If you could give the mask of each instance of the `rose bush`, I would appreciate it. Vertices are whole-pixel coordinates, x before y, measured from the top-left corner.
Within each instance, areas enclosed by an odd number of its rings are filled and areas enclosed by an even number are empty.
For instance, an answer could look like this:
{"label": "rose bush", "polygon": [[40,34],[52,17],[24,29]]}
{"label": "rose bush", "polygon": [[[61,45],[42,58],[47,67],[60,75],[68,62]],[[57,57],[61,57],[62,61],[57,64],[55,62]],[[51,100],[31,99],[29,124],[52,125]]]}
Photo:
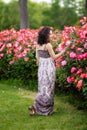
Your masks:
{"label": "rose bush", "polygon": [[[0,33],[0,78],[11,78],[9,77],[16,78],[20,78],[26,82],[27,81],[32,78],[36,78],[37,76],[37,68],[35,54],[35,46],[36,48],[38,32],[40,28],[36,30],[27,29],[23,29],[19,31],[17,31],[13,28],[9,30],[5,30],[1,32]],[[52,43],[56,43],[55,42],[57,43],[58,37],[57,32],[58,34],[58,30],[55,30],[51,37]],[[55,47],[56,44],[53,46]]]}
{"label": "rose bush", "polygon": [[38,30],[31,30],[29,29],[17,31],[14,29],[10,29],[12,30],[5,30],[1,32],[0,33],[0,78],[4,78],[2,77],[9,78],[11,77],[16,78],[21,78],[26,81],[27,78],[28,80],[28,78],[36,76],[35,69],[36,71],[35,67],[36,69],[35,61],[36,63],[34,56],[35,58],[35,47],[37,43],[36,40],[38,32]]}
{"label": "rose bush", "polygon": [[[84,95],[85,99],[87,99],[87,17],[83,17],[80,21],[81,22],[81,26],[76,26],[66,27],[65,25],[65,27],[61,34],[61,43],[59,47],[57,49],[58,53],[59,52],[66,46],[70,44],[71,44],[69,48],[65,54],[60,58],[56,60],[56,66],[58,69],[59,67],[58,72],[61,71],[60,76],[61,78],[61,74],[64,78],[64,79],[62,83],[63,83],[67,84],[66,81],[71,85],[69,85],[68,86],[72,85],[70,86],[76,87],[78,90],[79,91]],[[59,81],[62,81],[61,80],[59,77]],[[63,84],[61,84],[61,82],[60,83],[62,86]],[[65,74],[65,78],[64,76]]]}

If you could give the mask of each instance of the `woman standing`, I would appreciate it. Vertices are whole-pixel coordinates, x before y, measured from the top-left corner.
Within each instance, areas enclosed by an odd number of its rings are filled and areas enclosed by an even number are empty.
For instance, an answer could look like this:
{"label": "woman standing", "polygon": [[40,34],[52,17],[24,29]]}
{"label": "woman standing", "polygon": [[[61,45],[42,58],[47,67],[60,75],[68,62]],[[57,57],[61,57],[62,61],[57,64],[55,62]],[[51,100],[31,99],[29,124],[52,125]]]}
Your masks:
{"label": "woman standing", "polygon": [[30,115],[35,115],[33,114],[37,113],[41,115],[49,115],[53,113],[54,101],[54,96],[55,80],[55,69],[56,71],[54,60],[61,56],[67,49],[69,47],[66,47],[63,51],[58,54],[55,54],[52,48],[52,46],[50,42],[50,37],[52,34],[52,29],[51,31],[50,27],[44,27],[39,31],[38,36],[38,45],[36,47],[36,57],[38,65],[38,92],[33,106],[29,107],[30,113]]}

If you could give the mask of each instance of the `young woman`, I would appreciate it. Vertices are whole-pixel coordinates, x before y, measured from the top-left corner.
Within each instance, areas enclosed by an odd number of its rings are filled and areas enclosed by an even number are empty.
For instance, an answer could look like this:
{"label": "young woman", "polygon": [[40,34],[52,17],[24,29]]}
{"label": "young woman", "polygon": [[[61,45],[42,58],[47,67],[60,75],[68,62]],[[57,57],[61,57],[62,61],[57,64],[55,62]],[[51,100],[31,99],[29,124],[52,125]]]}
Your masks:
{"label": "young woman", "polygon": [[36,57],[38,65],[38,92],[34,103],[30,108],[29,106],[30,114],[31,115],[35,115],[33,114],[37,113],[41,115],[49,115],[53,113],[54,101],[54,96],[55,80],[55,73],[56,67],[55,69],[55,64],[54,60],[61,56],[66,51],[68,47],[64,48],[65,49],[58,54],[55,54],[51,44],[50,41],[50,37],[52,34],[52,29],[51,31],[50,27],[44,27],[39,31],[38,36],[38,45],[36,47]]}

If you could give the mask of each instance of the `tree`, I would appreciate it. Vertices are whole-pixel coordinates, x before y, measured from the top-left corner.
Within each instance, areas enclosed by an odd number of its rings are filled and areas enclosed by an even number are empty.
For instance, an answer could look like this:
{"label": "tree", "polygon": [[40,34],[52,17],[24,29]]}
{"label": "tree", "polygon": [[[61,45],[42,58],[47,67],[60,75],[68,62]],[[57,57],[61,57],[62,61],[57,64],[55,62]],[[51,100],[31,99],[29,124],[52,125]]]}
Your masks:
{"label": "tree", "polygon": [[85,7],[86,17],[87,15],[87,0],[85,0]]}
{"label": "tree", "polygon": [[19,4],[20,14],[20,29],[27,28],[28,28],[29,25],[28,18],[27,3],[27,0],[19,0]]}
{"label": "tree", "polygon": [[0,31],[6,29],[14,28],[18,30],[19,30],[20,26],[20,21],[19,16],[20,18],[19,14],[19,10],[18,3],[17,1],[13,1],[9,3],[5,3],[0,1],[0,11],[1,9],[0,14]]}

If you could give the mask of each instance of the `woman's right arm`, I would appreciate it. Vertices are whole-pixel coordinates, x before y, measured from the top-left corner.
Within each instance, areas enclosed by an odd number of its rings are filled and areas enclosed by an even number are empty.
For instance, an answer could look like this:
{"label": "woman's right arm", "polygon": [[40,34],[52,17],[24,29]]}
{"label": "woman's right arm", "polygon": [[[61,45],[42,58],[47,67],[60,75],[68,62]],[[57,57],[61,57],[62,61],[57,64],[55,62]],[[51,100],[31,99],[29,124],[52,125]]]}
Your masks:
{"label": "woman's right arm", "polygon": [[60,53],[56,54],[55,53],[53,49],[51,44],[49,42],[46,46],[47,49],[50,55],[54,60],[58,58],[63,54],[64,54],[69,47],[70,46],[65,47]]}

